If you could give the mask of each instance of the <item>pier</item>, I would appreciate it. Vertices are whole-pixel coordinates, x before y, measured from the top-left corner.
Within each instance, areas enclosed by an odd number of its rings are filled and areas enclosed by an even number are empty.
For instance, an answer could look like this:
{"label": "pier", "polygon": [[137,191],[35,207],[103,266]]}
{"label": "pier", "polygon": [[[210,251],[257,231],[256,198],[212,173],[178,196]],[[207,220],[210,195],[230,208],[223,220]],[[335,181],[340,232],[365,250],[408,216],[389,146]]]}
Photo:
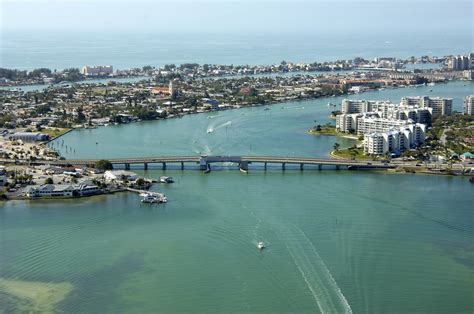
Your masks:
{"label": "pier", "polygon": [[[152,165],[161,166],[162,169],[167,169],[167,165],[174,165],[182,170],[185,170],[185,165],[197,166],[201,171],[209,171],[211,168],[211,164],[236,164],[240,170],[249,171],[249,165],[261,165],[265,171],[271,165],[277,166],[283,171],[294,169],[302,171],[310,166],[319,170],[328,169],[334,169],[338,170],[342,169],[355,170],[386,169],[396,168],[395,165],[378,161],[364,161],[301,157],[258,156],[162,156],[158,157],[138,157],[118,158],[106,159],[115,167],[122,167],[129,170],[132,164],[147,170]],[[40,160],[24,162],[33,165],[37,165],[46,164],[60,166],[69,166],[67,165],[94,167],[95,163],[100,159],[65,159],[67,160],[46,161]],[[293,167],[288,166],[293,165]]]}

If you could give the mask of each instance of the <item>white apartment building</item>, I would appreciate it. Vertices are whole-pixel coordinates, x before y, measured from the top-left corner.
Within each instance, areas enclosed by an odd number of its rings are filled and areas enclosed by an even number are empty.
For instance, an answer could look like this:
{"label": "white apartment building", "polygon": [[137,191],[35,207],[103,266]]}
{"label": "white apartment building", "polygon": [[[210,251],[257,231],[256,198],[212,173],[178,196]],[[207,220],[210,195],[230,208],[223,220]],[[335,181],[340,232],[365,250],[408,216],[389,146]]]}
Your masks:
{"label": "white apartment building", "polygon": [[344,114],[359,113],[371,111],[368,106],[368,101],[364,100],[353,100],[345,99],[342,101],[341,108],[341,112]]}
{"label": "white apartment building", "polygon": [[470,95],[466,97],[465,96],[463,107],[463,114],[468,115],[474,115],[474,95]]}
{"label": "white apartment building", "polygon": [[424,96],[418,96],[414,97],[403,97],[401,101],[401,106],[407,107],[432,108],[432,115],[451,115],[452,111],[452,103],[453,99],[451,98],[432,97]]}
{"label": "white apartment building", "polygon": [[336,116],[336,129],[338,132],[351,133],[355,133],[357,129],[357,119],[363,116],[363,114],[342,114]]}
{"label": "white apartment building", "polygon": [[412,120],[399,120],[382,118],[372,117],[361,117],[358,121],[357,125],[357,129],[355,130],[358,135],[363,135],[373,133],[379,133],[386,132],[390,130],[395,128],[399,128],[410,124],[414,124]]}
{"label": "white apartment building", "polygon": [[366,134],[364,136],[364,153],[371,155],[383,155],[387,153],[392,153],[398,155],[402,152],[413,147],[415,147],[423,143],[425,139],[426,126],[423,124],[411,124],[406,126],[384,132],[377,132]]}
{"label": "white apartment building", "polygon": [[113,66],[109,66],[111,65],[107,66],[84,66],[81,71],[83,75],[88,76],[107,76],[113,74]]}

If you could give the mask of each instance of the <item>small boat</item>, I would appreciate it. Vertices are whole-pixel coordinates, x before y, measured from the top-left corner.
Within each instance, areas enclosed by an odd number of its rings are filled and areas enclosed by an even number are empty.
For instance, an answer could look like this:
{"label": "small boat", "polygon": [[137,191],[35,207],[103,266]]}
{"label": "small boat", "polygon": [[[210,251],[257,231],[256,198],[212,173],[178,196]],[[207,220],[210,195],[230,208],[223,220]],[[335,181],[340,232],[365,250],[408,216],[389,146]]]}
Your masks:
{"label": "small boat", "polygon": [[146,203],[160,203],[160,198],[158,196],[150,194],[148,194],[142,198],[141,202]]}
{"label": "small boat", "polygon": [[167,201],[167,200],[166,196],[162,195],[152,194],[153,193],[149,193],[141,199],[141,202],[146,203],[166,203]]}
{"label": "small boat", "polygon": [[266,107],[263,109],[266,111],[270,110],[270,108]]}
{"label": "small boat", "polygon": [[264,242],[260,242],[257,244],[257,248],[260,250],[262,250],[266,247],[265,246]]}
{"label": "small boat", "polygon": [[161,176],[159,180],[160,183],[173,183],[174,181],[172,177],[165,176]]}
{"label": "small boat", "polygon": [[244,173],[248,173],[248,170],[241,168],[239,168],[240,171]]}

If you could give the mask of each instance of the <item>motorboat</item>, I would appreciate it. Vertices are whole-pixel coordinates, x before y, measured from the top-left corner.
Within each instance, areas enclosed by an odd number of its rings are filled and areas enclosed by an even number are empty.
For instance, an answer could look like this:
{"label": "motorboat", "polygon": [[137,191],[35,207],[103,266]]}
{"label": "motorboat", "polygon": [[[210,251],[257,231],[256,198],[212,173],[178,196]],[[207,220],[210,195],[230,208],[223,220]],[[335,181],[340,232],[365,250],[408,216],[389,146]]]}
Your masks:
{"label": "motorboat", "polygon": [[141,202],[146,203],[159,203],[161,202],[159,197],[155,195],[149,194],[145,196],[141,199]]}
{"label": "motorboat", "polygon": [[260,242],[257,244],[257,248],[260,250],[262,250],[266,247],[265,246],[264,242]]}
{"label": "motorboat", "polygon": [[161,183],[165,183],[167,184],[169,183],[173,183],[174,181],[172,177],[165,176],[161,176],[159,179],[160,184]]}
{"label": "motorboat", "polygon": [[141,202],[146,203],[166,203],[167,201],[167,199],[165,195],[157,193],[141,193],[140,196],[142,196]]}

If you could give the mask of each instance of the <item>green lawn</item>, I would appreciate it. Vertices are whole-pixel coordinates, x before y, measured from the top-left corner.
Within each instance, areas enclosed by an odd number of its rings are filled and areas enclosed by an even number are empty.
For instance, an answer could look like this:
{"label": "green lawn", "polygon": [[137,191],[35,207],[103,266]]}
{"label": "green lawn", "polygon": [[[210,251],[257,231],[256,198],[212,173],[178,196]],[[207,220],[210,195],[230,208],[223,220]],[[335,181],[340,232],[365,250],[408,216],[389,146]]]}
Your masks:
{"label": "green lawn", "polygon": [[42,133],[49,135],[51,139],[53,139],[60,136],[64,134],[70,130],[69,128],[45,128],[41,130],[41,134]]}
{"label": "green lawn", "polygon": [[308,131],[308,133],[315,135],[337,135],[336,128],[333,126],[321,126],[321,128],[320,130],[316,130],[316,128],[313,128]]}
{"label": "green lawn", "polygon": [[[333,151],[332,154],[340,158],[351,160],[351,159],[360,160],[373,160],[374,158],[371,156],[364,155],[363,148],[359,148],[351,149],[348,148],[344,149],[340,149],[337,151]],[[377,161],[379,159],[377,158],[376,158]],[[350,152],[354,151],[354,153]]]}

